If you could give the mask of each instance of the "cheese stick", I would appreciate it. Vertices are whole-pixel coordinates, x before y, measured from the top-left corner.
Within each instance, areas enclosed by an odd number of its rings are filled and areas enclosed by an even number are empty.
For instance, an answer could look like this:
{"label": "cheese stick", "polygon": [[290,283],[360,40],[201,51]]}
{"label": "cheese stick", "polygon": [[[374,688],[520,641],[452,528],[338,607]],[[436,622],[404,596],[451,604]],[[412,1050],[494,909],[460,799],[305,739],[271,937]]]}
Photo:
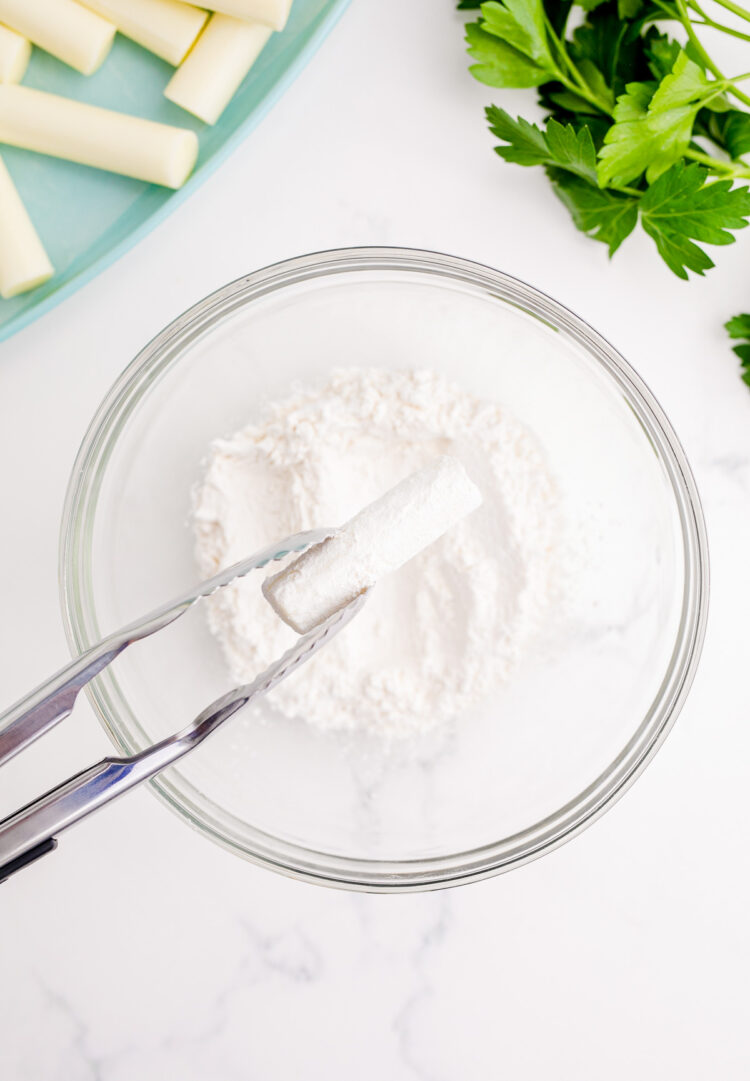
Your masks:
{"label": "cheese stick", "polygon": [[0,158],[0,296],[7,299],[29,290],[49,279],[53,273],[53,268],[4,163]]}
{"label": "cheese stick", "polygon": [[0,142],[173,188],[179,188],[190,174],[197,158],[198,140],[194,132],[105,109],[26,87],[6,85],[0,87]]}
{"label": "cheese stick", "polygon": [[207,26],[185,60],[172,77],[164,92],[168,99],[209,124],[215,123],[240,85],[273,32],[269,27],[219,14],[213,14]]}
{"label": "cheese stick", "polygon": [[120,32],[151,52],[175,66],[181,63],[198,36],[208,17],[208,12],[178,0],[79,0],[88,8],[110,20]]}
{"label": "cheese stick", "polygon": [[[292,0],[209,0],[202,4],[210,10],[254,22],[260,22],[278,31],[283,29],[286,24],[292,4]],[[179,0],[180,3],[187,0]]]}
{"label": "cheese stick", "polygon": [[110,51],[116,31],[115,26],[73,0],[0,0],[0,21],[26,37],[33,43],[87,76],[97,70]]}
{"label": "cheese stick", "polygon": [[400,567],[482,503],[481,494],[456,457],[443,456],[408,477],[360,512],[332,536],[304,553],[283,570],[265,580],[262,587],[264,595],[279,616],[300,634],[307,633],[376,583],[378,579]]}
{"label": "cheese stick", "polygon": [[31,44],[28,39],[10,29],[0,25],[0,83],[17,83],[23,78],[31,55]]}

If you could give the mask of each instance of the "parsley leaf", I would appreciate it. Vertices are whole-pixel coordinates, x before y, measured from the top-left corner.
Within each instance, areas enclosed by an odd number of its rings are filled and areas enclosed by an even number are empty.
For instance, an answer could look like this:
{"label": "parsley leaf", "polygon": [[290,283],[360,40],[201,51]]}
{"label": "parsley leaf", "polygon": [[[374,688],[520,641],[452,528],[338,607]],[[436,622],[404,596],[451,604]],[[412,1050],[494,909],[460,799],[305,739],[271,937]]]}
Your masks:
{"label": "parsley leaf", "polygon": [[639,200],[635,197],[624,195],[592,186],[579,177],[561,170],[548,168],[547,172],[556,193],[569,210],[578,229],[595,239],[608,245],[610,257],[633,230],[637,222]]}
{"label": "parsley leaf", "polygon": [[478,22],[466,25],[466,38],[469,55],[478,62],[470,67],[471,73],[481,82],[493,87],[510,88],[525,88],[539,86],[554,77],[546,67],[540,66],[533,60],[498,38],[486,32]]}
{"label": "parsley leaf", "polygon": [[[638,15],[644,5],[644,0],[617,0],[616,6],[617,16],[619,20],[633,19]],[[588,12],[592,12],[604,4],[609,2],[609,0],[577,0],[578,5]]]}
{"label": "parsley leaf", "polygon": [[725,83],[708,80],[704,71],[681,50],[670,73],[655,87],[648,83],[630,83],[626,88],[626,93],[618,98],[614,113],[615,123],[607,133],[600,154],[599,178],[602,185],[624,185],[636,179],[645,171],[647,183],[652,183],[684,155],[690,143],[696,114],[704,104],[723,90]]}
{"label": "parsley leaf", "polygon": [[481,21],[466,26],[466,37],[469,55],[480,62],[469,69],[478,80],[492,86],[522,88],[542,85],[560,75],[549,47],[544,9],[541,0],[491,0],[481,4]]}
{"label": "parsley leaf", "polygon": [[742,338],[750,339],[750,314],[745,313],[734,317],[725,324],[725,328],[731,338],[735,339]]}
{"label": "parsley leaf", "polygon": [[683,106],[694,105],[696,101],[703,102],[723,89],[724,84],[709,81],[703,69],[690,58],[685,51],[680,51],[675,60],[671,72],[662,79],[651,100],[650,111],[655,113],[666,112]]}
{"label": "parsley leaf", "polygon": [[588,87],[600,101],[603,107],[610,109],[614,106],[615,101],[614,96],[599,68],[590,59],[584,58],[578,64],[579,71]]}
{"label": "parsley leaf", "polygon": [[515,120],[505,111],[492,105],[485,111],[492,133],[506,144],[495,148],[497,153],[507,161],[526,166],[540,165],[553,166],[581,177],[590,185],[597,185],[596,152],[588,127],[583,126],[577,132],[571,124],[563,125],[551,118],[548,122],[545,131],[520,117]]}
{"label": "parsley leaf", "polygon": [[495,147],[496,151],[504,160],[526,166],[546,164],[551,158],[544,134],[536,125],[519,116],[515,121],[506,111],[495,106],[490,106],[485,110],[491,133],[509,145]]}
{"label": "parsley leaf", "polygon": [[618,17],[623,20],[633,18],[638,15],[643,5],[643,0],[618,0]]}
{"label": "parsley leaf", "polygon": [[[647,130],[648,108],[655,88],[653,84],[643,83],[628,83],[624,94],[618,97],[614,112],[615,124],[605,133],[604,144],[600,151],[599,180],[602,187],[609,184],[624,185],[640,176],[652,161],[656,136]],[[687,135],[688,142],[691,134],[689,129]]]}
{"label": "parsley leaf", "polygon": [[540,0],[505,0],[501,3],[495,0],[481,4],[482,24],[483,30],[505,42],[535,61],[546,70],[553,70],[555,66],[548,47],[544,11]]}
{"label": "parsley leaf", "polygon": [[750,113],[735,109],[729,109],[720,113],[712,113],[708,120],[708,134],[722,146],[732,158],[736,159],[750,151]]}
{"label": "parsley leaf", "polygon": [[588,127],[582,126],[577,130],[570,124],[564,126],[555,120],[549,119],[546,129],[546,140],[554,162],[561,168],[579,176],[594,186],[597,182],[596,150]]}
{"label": "parsley leaf", "polygon": [[745,227],[750,213],[750,193],[746,187],[732,189],[730,180],[721,180],[706,184],[707,170],[700,165],[679,163],[674,165],[646,190],[640,200],[642,226],[654,240],[661,257],[679,278],[687,279],[689,269],[701,275],[714,264],[705,251],[692,241],[721,245],[732,243],[735,239],[729,231]]}
{"label": "parsley leaf", "polygon": [[650,70],[655,79],[660,80],[672,72],[675,63],[680,53],[681,48],[678,42],[657,31],[655,27],[651,27],[643,39],[645,52]]}
{"label": "parsley leaf", "polygon": [[735,346],[733,350],[740,359],[741,363],[741,376],[744,382],[750,386],[750,314],[744,313],[734,317],[725,324],[725,328],[731,339],[746,339],[739,345]]}
{"label": "parsley leaf", "polygon": [[646,58],[643,41],[639,35],[639,24],[619,18],[615,4],[605,3],[589,14],[585,23],[574,31],[569,46],[570,54],[577,64],[584,60],[592,62],[601,72],[613,98],[624,92],[625,85],[629,82],[645,80],[651,77]]}

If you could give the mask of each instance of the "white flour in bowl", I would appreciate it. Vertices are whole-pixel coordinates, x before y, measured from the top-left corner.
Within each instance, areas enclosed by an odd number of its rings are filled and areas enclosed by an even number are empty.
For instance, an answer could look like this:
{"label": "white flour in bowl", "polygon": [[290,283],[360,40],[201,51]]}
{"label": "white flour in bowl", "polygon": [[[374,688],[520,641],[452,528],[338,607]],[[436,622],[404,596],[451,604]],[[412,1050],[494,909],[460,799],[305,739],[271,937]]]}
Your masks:
{"label": "white flour in bowl", "polygon": [[[315,527],[339,525],[415,470],[443,453],[459,457],[484,496],[483,506],[378,586],[357,618],[306,666],[275,690],[269,704],[286,716],[303,718],[317,728],[359,730],[392,738],[428,733],[453,721],[509,676],[550,606],[557,577],[555,551],[560,529],[556,489],[543,453],[532,433],[500,406],[474,398],[432,371],[337,370],[322,389],[302,390],[268,407],[259,421],[211,445],[203,474],[192,495],[198,565],[204,577],[291,533]],[[250,577],[222,591],[208,601],[210,629],[220,642],[235,681],[248,682],[296,639],[263,597],[258,578]]]}

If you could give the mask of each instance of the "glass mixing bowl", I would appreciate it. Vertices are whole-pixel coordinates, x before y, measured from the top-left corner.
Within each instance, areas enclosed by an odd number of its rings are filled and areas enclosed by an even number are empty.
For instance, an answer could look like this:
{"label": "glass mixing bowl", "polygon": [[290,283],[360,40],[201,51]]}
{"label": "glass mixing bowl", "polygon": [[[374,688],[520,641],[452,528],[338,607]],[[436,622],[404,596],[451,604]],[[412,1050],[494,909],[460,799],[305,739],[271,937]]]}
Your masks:
{"label": "glass mixing bowl", "polygon": [[[200,832],[258,864],[319,883],[380,891],[422,889],[462,883],[515,867],[559,845],[593,821],[626,789],[654,754],[677,716],[694,675],[704,631],[707,603],[707,550],[703,519],[692,474],[670,424],[645,385],[614,348],[575,315],[529,286],[492,269],[453,257],[414,250],[377,248],[334,251],[288,260],[226,285],[179,317],[144,348],[112,388],[90,426],[73,469],[64,513],[60,567],[63,610],[70,647],[76,652],[193,583],[195,577],[189,521],[190,492],[211,439],[230,434],[256,416],[264,402],[287,394],[294,382],[316,383],[341,366],[421,367],[439,371],[478,396],[503,403],[536,432],[554,469],[576,544],[570,553],[567,604],[509,682],[458,724],[454,735],[432,746],[384,748],[363,737],[330,734],[268,712],[267,720],[237,716],[184,762],[152,782],[157,793]],[[89,688],[94,708],[118,749],[129,754],[178,729],[230,684],[222,658],[199,605],[172,628],[132,648]]]}

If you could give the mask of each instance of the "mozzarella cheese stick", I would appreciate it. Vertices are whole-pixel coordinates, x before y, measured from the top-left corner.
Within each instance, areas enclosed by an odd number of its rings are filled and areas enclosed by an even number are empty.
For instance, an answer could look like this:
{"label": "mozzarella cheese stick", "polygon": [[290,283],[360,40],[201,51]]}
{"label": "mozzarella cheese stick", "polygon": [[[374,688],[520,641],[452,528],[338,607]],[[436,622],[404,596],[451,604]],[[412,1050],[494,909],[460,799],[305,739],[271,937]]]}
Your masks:
{"label": "mozzarella cheese stick", "polygon": [[[213,11],[223,13],[234,17],[265,24],[275,30],[279,31],[284,29],[292,6],[292,0],[210,0],[202,5]],[[179,0],[180,3],[187,0]]]}
{"label": "mozzarella cheese stick", "polygon": [[4,163],[0,158],[0,296],[7,299],[29,290],[49,279],[53,273],[53,268]]}
{"label": "mozzarella cheese stick", "polygon": [[34,44],[86,75],[91,74],[98,69],[110,51],[116,31],[115,26],[73,0],[0,0],[0,21],[29,39]]}
{"label": "mozzarella cheese stick", "polygon": [[16,83],[21,81],[28,65],[31,53],[31,44],[28,39],[10,29],[0,25],[0,83]]}
{"label": "mozzarella cheese stick", "polygon": [[481,494],[457,459],[443,456],[402,481],[379,499],[365,508],[332,536],[301,555],[283,570],[264,581],[263,593],[278,615],[298,633],[306,633],[374,585],[378,579],[399,568],[481,504]]}
{"label": "mozzarella cheese stick", "polygon": [[208,12],[178,0],[79,0],[88,8],[111,21],[121,33],[151,52],[175,66],[181,63],[198,36],[208,17]]}
{"label": "mozzarella cheese stick", "polygon": [[197,158],[198,140],[194,132],[105,109],[26,87],[6,85],[0,87],[0,142],[173,188],[179,188],[190,174]]}
{"label": "mozzarella cheese stick", "polygon": [[237,19],[221,14],[213,14],[208,24],[188,56],[172,77],[164,92],[168,99],[209,124],[215,123],[240,85],[273,32],[268,26]]}

